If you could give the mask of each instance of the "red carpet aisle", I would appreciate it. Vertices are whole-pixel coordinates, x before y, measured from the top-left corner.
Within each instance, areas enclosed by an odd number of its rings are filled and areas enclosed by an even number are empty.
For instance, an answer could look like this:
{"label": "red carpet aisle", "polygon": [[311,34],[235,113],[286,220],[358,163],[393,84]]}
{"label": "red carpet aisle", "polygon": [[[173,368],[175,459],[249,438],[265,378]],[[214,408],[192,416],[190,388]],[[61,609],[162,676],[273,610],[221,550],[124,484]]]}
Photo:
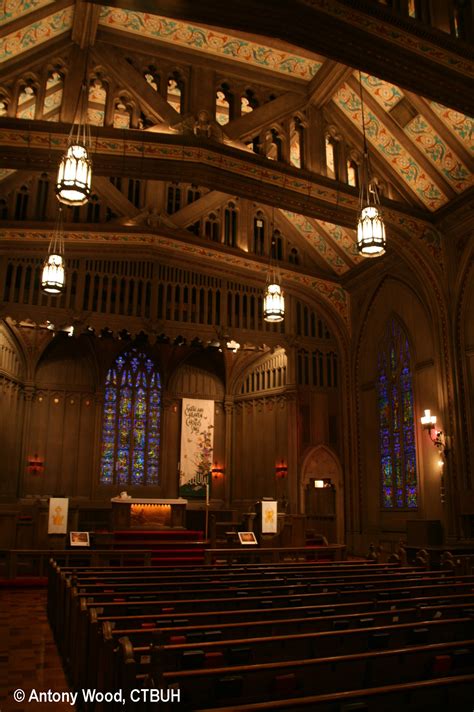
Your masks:
{"label": "red carpet aisle", "polygon": [[46,616],[46,588],[17,589],[0,590],[0,712],[58,712],[74,712],[74,708],[67,703],[47,703],[30,702],[16,703],[13,698],[13,692],[17,689],[23,689],[28,697],[32,688],[41,691],[64,692],[69,690],[60,660]]}

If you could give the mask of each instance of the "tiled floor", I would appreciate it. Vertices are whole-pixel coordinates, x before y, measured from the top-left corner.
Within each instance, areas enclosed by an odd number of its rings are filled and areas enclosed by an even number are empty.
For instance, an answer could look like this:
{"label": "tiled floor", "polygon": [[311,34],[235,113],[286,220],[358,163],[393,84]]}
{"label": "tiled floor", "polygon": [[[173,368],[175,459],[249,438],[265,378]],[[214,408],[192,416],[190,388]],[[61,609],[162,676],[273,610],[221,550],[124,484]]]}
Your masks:
{"label": "tiled floor", "polygon": [[[46,616],[46,588],[32,589],[0,589],[0,712],[74,712],[74,707],[64,702],[46,702],[28,701],[32,690],[39,692],[67,692],[69,688]],[[15,702],[13,694],[18,688],[26,692],[26,700],[22,702]]]}

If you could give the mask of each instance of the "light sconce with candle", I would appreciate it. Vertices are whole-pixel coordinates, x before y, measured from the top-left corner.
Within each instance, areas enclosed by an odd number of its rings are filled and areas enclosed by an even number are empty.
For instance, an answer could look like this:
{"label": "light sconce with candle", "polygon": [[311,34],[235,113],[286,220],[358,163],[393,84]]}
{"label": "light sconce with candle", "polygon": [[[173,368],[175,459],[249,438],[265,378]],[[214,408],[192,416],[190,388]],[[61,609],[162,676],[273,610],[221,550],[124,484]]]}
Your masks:
{"label": "light sconce with candle", "polygon": [[445,434],[440,430],[436,428],[437,417],[431,414],[430,409],[424,409],[424,415],[420,418],[423,429],[427,430],[434,445],[437,447],[441,454],[446,455],[448,451],[446,444]]}

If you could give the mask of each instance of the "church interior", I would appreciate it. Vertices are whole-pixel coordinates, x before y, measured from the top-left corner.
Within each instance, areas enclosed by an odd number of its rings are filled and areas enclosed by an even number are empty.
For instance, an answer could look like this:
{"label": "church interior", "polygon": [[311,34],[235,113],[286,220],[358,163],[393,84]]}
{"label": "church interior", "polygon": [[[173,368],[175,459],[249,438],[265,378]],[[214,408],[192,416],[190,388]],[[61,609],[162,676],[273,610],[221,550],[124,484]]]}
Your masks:
{"label": "church interior", "polygon": [[[0,14],[0,594],[15,608],[14,586],[42,581],[49,623],[68,678],[57,689],[125,689],[124,680],[146,679],[158,691],[183,690],[186,709],[260,709],[251,705],[280,699],[267,709],[345,710],[401,709],[397,690],[341,700],[336,691],[373,688],[378,659],[364,662],[365,674],[350,667],[345,687],[340,687],[345,663],[335,664],[327,689],[311,688],[311,676],[293,670],[286,651],[264,697],[252,698],[263,681],[266,650],[242,644],[227,655],[218,645],[229,619],[201,620],[209,626],[209,638],[163,633],[171,629],[170,611],[187,610],[176,602],[159,607],[137,637],[119,645],[113,626],[100,627],[101,646],[90,645],[92,633],[67,597],[92,585],[85,569],[102,579],[92,590],[105,616],[112,591],[116,607],[126,606],[119,571],[139,583],[138,560],[150,569],[141,588],[211,587],[233,571],[254,586],[264,576],[284,576],[293,606],[340,605],[330,627],[268,627],[272,635],[350,628],[347,617],[372,610],[353,596],[352,574],[364,591],[382,583],[429,587],[430,576],[447,590],[439,626],[414,627],[408,611],[373,621],[362,645],[387,656],[399,632],[387,633],[382,626],[409,625],[410,645],[441,645],[426,689],[413,683],[423,677],[406,677],[408,710],[432,709],[455,693],[459,710],[471,710],[474,677],[474,16],[469,0],[5,0]],[[324,579],[319,600],[295,599],[295,586],[304,586],[308,597],[318,584],[303,579],[318,563]],[[149,664],[133,649],[144,650],[147,626],[159,626]],[[78,709],[113,712],[113,701],[84,702]],[[231,667],[262,663],[261,679]],[[301,659],[315,659],[313,643],[297,651]],[[150,702],[124,703],[126,710],[151,710]],[[327,655],[340,655],[327,633]],[[278,594],[269,586],[258,607]],[[238,534],[255,532],[256,546]],[[113,676],[105,662],[114,655]]]}

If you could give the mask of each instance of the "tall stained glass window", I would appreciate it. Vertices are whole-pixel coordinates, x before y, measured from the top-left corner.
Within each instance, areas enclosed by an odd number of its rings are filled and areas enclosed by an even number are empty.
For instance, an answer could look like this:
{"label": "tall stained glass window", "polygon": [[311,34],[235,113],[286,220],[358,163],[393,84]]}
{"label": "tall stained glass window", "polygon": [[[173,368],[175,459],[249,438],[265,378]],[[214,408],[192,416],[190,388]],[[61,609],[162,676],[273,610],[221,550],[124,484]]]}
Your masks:
{"label": "tall stained glass window", "polygon": [[108,372],[106,380],[103,420],[101,468],[100,480],[102,484],[145,485],[158,485],[159,473],[161,388],[160,377],[152,360],[136,349],[131,349],[119,356]]}
{"label": "tall stained glass window", "polygon": [[378,357],[378,393],[382,507],[386,509],[417,509],[418,503],[412,378],[410,363],[410,351],[407,337],[396,320],[391,320],[387,327]]}

